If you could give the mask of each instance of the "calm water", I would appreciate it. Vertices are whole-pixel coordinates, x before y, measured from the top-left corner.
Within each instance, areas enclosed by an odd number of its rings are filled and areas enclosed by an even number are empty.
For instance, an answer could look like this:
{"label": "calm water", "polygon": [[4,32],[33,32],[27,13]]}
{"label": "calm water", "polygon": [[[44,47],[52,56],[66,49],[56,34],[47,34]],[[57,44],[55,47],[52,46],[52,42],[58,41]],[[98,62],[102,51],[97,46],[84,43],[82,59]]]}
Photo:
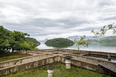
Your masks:
{"label": "calm water", "polygon": [[[110,45],[112,44],[107,44],[103,45],[105,44],[102,45],[98,43],[93,43],[95,44],[90,44],[88,48],[84,48],[84,47],[80,49],[83,50],[91,50],[95,51],[108,52],[116,53],[116,44]],[[53,47],[49,47],[44,44],[44,42],[41,42],[41,45],[37,47],[40,49],[53,49]],[[77,47],[74,45],[65,49],[76,49],[77,51]]]}

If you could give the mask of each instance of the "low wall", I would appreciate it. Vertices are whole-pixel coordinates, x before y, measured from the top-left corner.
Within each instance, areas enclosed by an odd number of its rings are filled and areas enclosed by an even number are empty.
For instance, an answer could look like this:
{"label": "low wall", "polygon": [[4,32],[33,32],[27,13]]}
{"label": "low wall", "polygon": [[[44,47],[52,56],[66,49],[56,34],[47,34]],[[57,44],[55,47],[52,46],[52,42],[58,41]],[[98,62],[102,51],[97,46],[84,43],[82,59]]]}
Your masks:
{"label": "low wall", "polygon": [[77,51],[79,50],[69,49],[44,49],[39,51],[44,51],[48,52],[52,51],[50,52],[55,51],[60,51],[65,52],[76,53],[89,54],[95,54],[102,55],[106,55],[110,54],[112,56],[116,56],[116,53],[105,52],[99,51],[93,51],[85,50],[81,50]]}
{"label": "low wall", "polygon": [[31,51],[22,51],[19,53],[28,54],[38,53],[45,52],[56,52],[54,51],[59,52],[67,52],[77,54],[77,53],[80,54],[84,55],[88,54],[92,54],[103,55],[108,56],[109,53],[111,57],[112,56],[115,56],[116,58],[116,53],[105,52],[99,51],[93,51],[85,50],[81,50],[77,51],[79,50],[69,49],[41,49],[43,50]]}
{"label": "low wall", "polygon": [[81,61],[86,63],[90,63],[91,64],[96,65],[100,64],[105,66],[111,69],[111,70],[115,70],[116,72],[116,63],[114,62],[106,61],[94,58],[83,56],[77,56],[73,55],[73,56],[76,60]]}
{"label": "low wall", "polygon": [[[24,70],[33,68],[44,65],[56,62],[60,62],[64,63],[65,61],[64,56],[70,56],[74,57],[72,59],[72,65],[77,66],[83,68],[84,68],[98,72],[102,73],[106,73],[97,65],[100,64],[105,65],[109,67],[110,69],[115,70],[116,70],[116,63],[102,60],[89,57],[85,56],[80,56],[76,54],[72,54],[72,53],[76,53],[78,52],[77,50],[65,49],[50,49],[46,50],[42,50],[38,51],[21,52],[22,53],[27,53],[25,54],[33,53],[37,53],[37,55],[35,56],[30,56],[22,58],[15,59],[10,61],[1,62],[0,65],[0,76],[6,75],[12,73],[13,73]],[[98,54],[103,53],[103,55],[105,55],[109,54],[109,53],[101,52],[84,51],[80,51],[79,53],[86,54]],[[54,53],[45,54],[47,52],[54,52],[52,51],[60,52],[58,51],[63,52],[69,52],[65,54],[66,53],[52,54]],[[116,56],[115,54],[111,53],[110,54],[113,56]],[[44,54],[40,54],[41,52],[44,53]]]}
{"label": "low wall", "polygon": [[[51,57],[39,60],[31,62],[18,65],[14,65],[14,66],[1,69],[0,70],[0,76],[7,75],[11,73],[14,73],[20,71],[29,69],[41,66],[48,64],[50,64],[56,62],[60,62],[64,63],[65,61],[65,59],[61,56],[53,56],[55,57]],[[71,63],[72,61],[72,65],[87,69],[102,73],[106,73],[98,66],[93,64],[80,61],[73,59],[72,59]]]}
{"label": "low wall", "polygon": [[45,55],[40,54],[42,55],[31,56],[20,58],[15,59],[3,62],[0,62],[0,69],[6,67],[18,64],[23,63],[29,62],[32,61],[41,59],[47,57],[54,56],[51,54],[45,54],[47,55],[43,54]]}
{"label": "low wall", "polygon": [[33,68],[44,65],[49,64],[56,62],[59,62],[60,61],[60,57],[56,56],[55,57],[51,57],[39,60],[31,62],[18,65],[16,65],[9,67],[1,69],[0,70],[0,77],[4,76],[2,75],[7,75],[11,73],[14,73],[20,71],[29,69]]}
{"label": "low wall", "polygon": [[72,61],[72,65],[76,66],[90,70],[101,73],[105,73],[108,74],[104,71],[97,65],[92,64],[80,61],[72,59],[71,63]]}

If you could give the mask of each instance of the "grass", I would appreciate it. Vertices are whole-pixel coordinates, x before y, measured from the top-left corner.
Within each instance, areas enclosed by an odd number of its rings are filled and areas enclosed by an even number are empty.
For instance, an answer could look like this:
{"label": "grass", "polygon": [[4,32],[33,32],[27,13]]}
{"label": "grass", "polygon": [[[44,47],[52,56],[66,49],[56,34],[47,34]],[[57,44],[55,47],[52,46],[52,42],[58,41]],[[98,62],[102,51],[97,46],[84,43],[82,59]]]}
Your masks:
{"label": "grass", "polygon": [[13,55],[0,57],[0,62],[1,62],[14,59],[23,57],[30,56],[29,54],[15,54],[17,55]]}
{"label": "grass", "polygon": [[[55,67],[57,68],[54,68],[54,70],[53,77],[111,77],[111,76],[103,74],[101,74],[97,72],[95,72],[88,70],[76,67],[71,66],[73,67],[72,68],[67,70],[65,67],[65,65],[61,63],[53,63],[55,64],[50,64]],[[24,71],[21,71],[14,74],[11,74],[3,77],[47,77],[47,73],[46,66],[41,66],[43,67],[40,67],[28,70]],[[49,66],[51,65],[46,65]]]}

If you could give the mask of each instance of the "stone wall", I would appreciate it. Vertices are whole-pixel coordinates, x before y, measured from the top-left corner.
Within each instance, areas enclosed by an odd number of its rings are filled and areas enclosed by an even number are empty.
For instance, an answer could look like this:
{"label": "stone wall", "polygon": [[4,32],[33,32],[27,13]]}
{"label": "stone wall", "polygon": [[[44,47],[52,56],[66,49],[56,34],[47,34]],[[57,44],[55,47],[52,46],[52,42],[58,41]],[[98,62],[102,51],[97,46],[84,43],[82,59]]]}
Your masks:
{"label": "stone wall", "polygon": [[[81,56],[73,54],[69,55],[73,57],[73,59],[74,59],[81,62],[87,63],[98,66],[99,64],[107,67],[112,70],[115,70],[116,72],[116,63],[114,62],[107,61],[99,59],[89,57],[85,56]],[[63,55],[66,56],[68,55]]]}
{"label": "stone wall", "polygon": [[7,61],[3,62],[0,62],[0,68],[2,68],[10,66],[19,64],[29,62],[34,61],[47,57],[54,56],[51,54],[45,54],[47,55],[43,54],[44,55],[40,54],[42,55],[31,56],[20,58]]}
{"label": "stone wall", "polygon": [[69,49],[41,49],[43,50],[33,51],[21,51],[20,53],[26,54],[30,54],[37,53],[37,54],[43,52],[56,52],[54,51],[59,52],[66,52],[76,54],[83,54],[81,55],[91,54],[104,55],[108,56],[109,53],[111,57],[112,56],[115,56],[116,58],[116,53],[105,52],[99,51],[93,51],[85,50],[81,50],[77,51],[79,50]]}
{"label": "stone wall", "polygon": [[[16,65],[9,67],[1,69],[0,70],[0,76],[7,75],[11,73],[14,73],[20,71],[29,69],[41,66],[49,64],[56,62],[60,62],[64,63],[65,62],[65,58],[64,60],[63,56],[56,56],[52,57],[46,58],[31,62],[22,64]],[[72,59],[71,63],[72,61],[72,65],[87,69],[102,73],[106,73],[97,65],[85,62],[80,61],[75,59]]]}
{"label": "stone wall", "polygon": [[95,54],[102,55],[106,55],[110,54],[112,56],[116,56],[116,53],[105,52],[99,51],[93,51],[85,50],[81,50],[77,51],[79,50],[67,49],[44,49],[39,51],[43,51],[50,52],[55,51],[59,51],[72,53],[76,53],[89,54]]}
{"label": "stone wall", "polygon": [[49,64],[56,62],[59,62],[60,61],[60,57],[56,56],[55,57],[51,57],[39,60],[27,63],[16,65],[9,67],[0,69],[0,77],[4,76],[2,75],[7,75],[11,73],[14,73],[20,71],[29,69],[33,68],[44,65]]}
{"label": "stone wall", "polygon": [[[102,60],[89,57],[85,56],[80,56],[76,54],[72,54],[75,53],[77,53],[78,52],[77,50],[65,49],[50,49],[46,50],[42,50],[38,51],[21,52],[20,53],[28,54],[32,53],[31,54],[35,53],[33,54],[37,53],[36,54],[35,56],[30,56],[22,58],[15,59],[10,61],[1,62],[0,65],[0,76],[6,75],[12,73],[13,73],[24,70],[33,68],[48,64],[50,64],[56,62],[60,62],[64,63],[65,61],[64,56],[70,56],[74,57],[72,59],[72,65],[87,69],[98,72],[102,73],[106,73],[98,66],[98,64],[107,65],[110,69],[115,70],[116,70],[116,63]],[[78,53],[89,54],[98,54],[103,53],[103,55],[106,55],[110,53],[101,52],[84,51],[81,51]],[[58,52],[56,51],[64,52],[62,53],[55,54],[52,52]],[[115,54],[111,53],[110,54],[114,56],[116,56]],[[47,54],[46,53],[46,52],[51,52]]]}
{"label": "stone wall", "polygon": [[78,56],[80,55],[76,56],[78,55],[73,55],[73,57],[77,60],[82,61],[88,63],[90,63],[96,65],[100,64],[110,66],[108,67],[112,67],[116,69],[116,63],[114,62],[107,61],[98,59],[85,56]]}

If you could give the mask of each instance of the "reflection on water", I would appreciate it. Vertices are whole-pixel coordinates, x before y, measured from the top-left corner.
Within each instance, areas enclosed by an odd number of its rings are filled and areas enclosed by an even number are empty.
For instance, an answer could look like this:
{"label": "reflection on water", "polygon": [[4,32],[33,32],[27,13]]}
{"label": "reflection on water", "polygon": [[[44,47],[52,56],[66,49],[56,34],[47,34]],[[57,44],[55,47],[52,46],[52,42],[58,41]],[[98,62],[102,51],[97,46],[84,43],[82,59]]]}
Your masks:
{"label": "reflection on water", "polygon": [[[113,43],[113,47],[111,44],[105,44],[106,46],[103,45],[99,43],[92,43],[94,44],[90,44],[88,48],[81,48],[81,50],[85,50],[98,51],[107,52],[111,52],[116,53],[116,44],[114,45]],[[53,49],[53,47],[49,47],[44,44],[44,42],[41,42],[41,45],[37,47],[40,49]],[[76,49],[77,51],[77,47],[74,45],[65,49]]]}
{"label": "reflection on water", "polygon": [[53,49],[53,47],[49,47],[44,44],[44,42],[40,42],[42,43],[38,46],[38,49]]}

